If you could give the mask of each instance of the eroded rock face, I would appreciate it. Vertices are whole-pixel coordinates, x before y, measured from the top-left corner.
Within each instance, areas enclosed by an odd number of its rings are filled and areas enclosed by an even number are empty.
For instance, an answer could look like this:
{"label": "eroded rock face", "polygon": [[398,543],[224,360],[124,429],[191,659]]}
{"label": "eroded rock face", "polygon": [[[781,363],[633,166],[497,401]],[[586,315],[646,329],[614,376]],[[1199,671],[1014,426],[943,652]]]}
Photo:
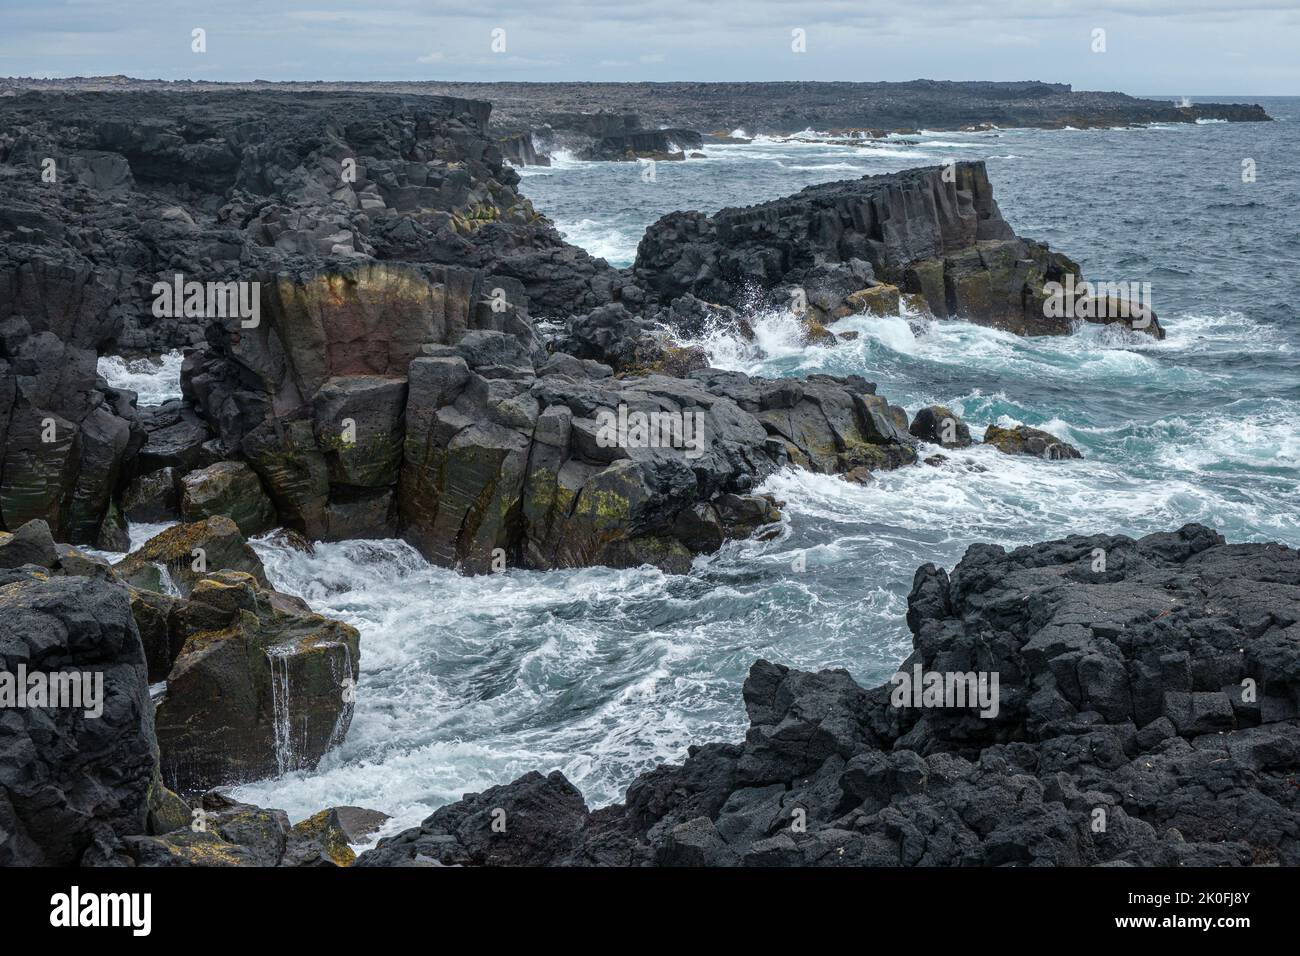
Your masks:
{"label": "eroded rock face", "polygon": [[234,570],[249,573],[261,586],[269,587],[261,561],[246,541],[235,522],[223,514],[170,527],[149,540],[115,567],[116,575],[131,585],[157,592],[170,591],[185,596],[211,571]]}
{"label": "eroded rock face", "polygon": [[109,266],[95,266],[69,249],[37,244],[33,239],[64,235],[64,226],[0,200],[0,235],[4,240],[0,261],[0,500],[0,526],[12,530],[35,518],[46,521],[61,540],[92,543],[97,537],[111,498],[122,478],[123,461],[133,444],[138,447],[141,433],[130,402],[113,402],[117,396],[96,378],[96,355],[121,329],[122,316],[115,306],[121,276]]}
{"label": "eroded rock face", "polygon": [[22,706],[7,700],[0,708],[0,865],[68,866],[77,864],[94,845],[145,832],[151,789],[157,773],[157,755],[144,654],[125,589],[110,582],[83,577],[39,577],[0,570],[0,700],[6,692],[3,681],[16,680],[21,666],[28,674],[80,674],[103,689],[97,708]]}
{"label": "eroded rock face", "polygon": [[[403,865],[428,859],[486,865],[504,860],[541,865],[701,865],[934,866],[1028,864],[1239,865],[1300,863],[1300,797],[1292,781],[1300,767],[1300,552],[1280,545],[1228,544],[1206,527],[1191,524],[1176,532],[1144,537],[1083,536],[1015,549],[975,544],[950,574],[929,564],[918,570],[908,604],[915,649],[899,672],[997,674],[996,707],[919,706],[893,682],[867,691],[843,671],[801,672],[761,660],[752,667],[743,692],[751,727],[743,743],[694,746],[682,766],[663,765],[635,780],[624,802],[590,813],[569,799],[562,775],[533,775],[438,810],[423,826],[386,840],[360,858],[359,865]],[[549,800],[564,808],[547,834],[528,833],[507,849],[507,834],[491,833],[485,807],[535,806]]]}
{"label": "eroded rock face", "polygon": [[[0,143],[0,403],[0,527],[11,530],[36,517],[47,521],[60,540],[122,546],[121,498],[129,484],[170,468],[176,480],[223,458],[246,459],[259,473],[288,522],[320,538],[392,534],[394,475],[378,490],[372,476],[335,475],[314,438],[313,402],[328,378],[404,374],[422,343],[453,341],[471,327],[491,328],[532,337],[524,321],[530,301],[547,309],[609,302],[621,274],[570,246],[513,190],[517,180],[484,128],[491,108],[485,102],[437,97],[232,96],[109,98],[33,94],[0,102],[6,135]],[[204,345],[186,364],[186,402],[137,412],[134,395],[109,388],[95,376],[96,355],[109,351],[152,351]],[[267,321],[218,321],[209,304],[158,314],[155,284],[181,281],[260,284],[253,298]],[[338,486],[323,506],[309,502],[326,482]],[[55,158],[56,181],[42,179],[45,157]],[[400,449],[400,439],[389,446],[390,465]]]}
{"label": "eroded rock face", "polygon": [[[919,293],[934,316],[959,318],[1024,334],[1069,334],[1073,322],[1048,315],[1046,284],[1063,283],[1070,274],[1080,281],[1078,265],[1039,242],[1017,238],[999,211],[983,162],[962,162],[950,167],[934,167],[811,186],[792,196],[745,208],[725,209],[709,217],[697,212],[674,212],[651,226],[640,244],[633,274],[663,304],[684,293],[735,307],[759,299],[786,306],[795,294],[819,323],[841,317],[850,309],[868,312],[894,296],[881,283],[892,283],[906,293]],[[1154,317],[1144,324],[1159,335]]]}
{"label": "eroded rock face", "polygon": [[[107,563],[52,540],[47,525],[37,519],[12,534],[1,531],[0,578],[0,865],[170,866],[221,865],[345,866],[354,860],[349,846],[386,820],[384,814],[352,807],[333,808],[290,828],[284,812],[245,806],[216,793],[205,793],[193,808],[164,783],[162,771],[190,796],[206,788],[311,765],[347,734],[360,651],[355,629],[314,615],[301,599],[271,591],[246,572],[218,570],[197,580],[188,599],[127,585]],[[151,684],[168,680],[158,711],[157,733]],[[242,552],[213,550],[214,557],[240,559]]]}
{"label": "eroded rock face", "polygon": [[350,723],[359,664],[359,633],[351,626],[315,615],[297,602],[278,600],[248,573],[221,571],[197,581],[186,602],[173,611],[173,628],[184,640],[167,679],[167,693],[158,704],[156,721],[163,779],[175,791],[188,793],[314,766],[329,748],[342,741]]}
{"label": "eroded rock face", "polygon": [[522,354],[509,359],[509,339],[497,333],[475,333],[458,347],[439,348],[411,363],[399,506],[402,534],[431,560],[473,572],[489,570],[495,562],[541,569],[599,564],[627,566],[649,563],[675,571],[686,570],[694,554],[716,550],[725,538],[748,534],[780,517],[775,503],[751,492],[762,478],[790,461],[829,474],[900,466],[915,460],[902,410],[889,405],[866,380],[816,376],[807,382],[755,379],[736,373],[697,371],[684,380],[657,375],[618,379],[593,360],[549,361],[539,370],[522,364]]}

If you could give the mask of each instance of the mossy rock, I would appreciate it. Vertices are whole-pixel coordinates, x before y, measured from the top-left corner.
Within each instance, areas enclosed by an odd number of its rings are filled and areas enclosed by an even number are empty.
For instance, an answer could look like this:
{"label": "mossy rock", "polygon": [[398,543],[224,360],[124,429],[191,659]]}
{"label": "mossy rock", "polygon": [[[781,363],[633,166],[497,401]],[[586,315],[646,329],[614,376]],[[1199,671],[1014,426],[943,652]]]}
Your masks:
{"label": "mossy rock", "polygon": [[356,861],[356,855],[349,845],[348,836],[335,810],[327,808],[293,826],[289,834],[288,842],[282,866],[326,866],[349,867]]}
{"label": "mossy rock", "polygon": [[1002,428],[998,426],[989,426],[985,434],[984,443],[991,445],[1006,454],[1030,455],[1050,460],[1081,459],[1082,455],[1074,446],[1045,431],[1021,425],[1011,428]]}
{"label": "mossy rock", "polygon": [[847,315],[866,314],[884,317],[898,315],[900,306],[901,292],[897,286],[890,284],[881,284],[852,293],[846,300],[846,305],[850,310]]}
{"label": "mossy rock", "polygon": [[181,511],[187,521],[195,521],[222,514],[233,520],[243,535],[252,536],[269,530],[277,524],[276,510],[264,490],[260,478],[245,462],[224,461],[189,473],[181,479]]}

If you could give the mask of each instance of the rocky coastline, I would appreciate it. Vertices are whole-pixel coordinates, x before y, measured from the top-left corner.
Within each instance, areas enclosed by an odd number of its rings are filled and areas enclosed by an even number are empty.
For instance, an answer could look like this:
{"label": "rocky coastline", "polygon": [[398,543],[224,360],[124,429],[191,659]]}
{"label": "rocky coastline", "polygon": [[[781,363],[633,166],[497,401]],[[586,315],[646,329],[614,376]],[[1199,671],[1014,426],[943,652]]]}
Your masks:
{"label": "rocky coastline", "polygon": [[[898,672],[998,674],[996,713],[898,693],[901,681],[863,689],[842,669],[807,673],[760,659],[751,668],[743,690],[750,726],[743,742],[693,745],[682,765],[661,765],[630,784],[624,802],[591,811],[562,773],[534,773],[439,809],[419,826],[382,840],[358,859],[357,866],[518,865],[573,866],[1293,866],[1300,863],[1300,724],[1296,710],[1300,692],[1300,552],[1278,545],[1230,545],[1204,526],[1190,526],[1146,537],[1082,536],[1015,549],[975,544],[951,573],[928,564],[917,570],[906,612],[914,649]],[[493,831],[493,819],[506,820],[505,833]]]}
{"label": "rocky coastline", "polygon": [[[0,865],[347,865],[383,814],[336,806],[292,827],[283,812],[236,804],[217,788],[313,766],[348,733],[364,647],[356,630],[274,589],[248,538],[275,530],[292,543],[402,537],[431,562],[474,575],[504,568],[653,567],[680,573],[730,539],[773,534],[784,504],[759,487],[788,466],[859,482],[973,441],[969,425],[941,405],[907,413],[859,375],[769,379],[709,368],[706,354],[684,343],[705,326],[747,331],[747,309],[789,306],[812,344],[834,340],[837,319],[909,305],[939,321],[951,316],[1025,335],[1069,334],[1074,322],[1050,317],[1045,285],[1084,278],[1068,256],[1016,234],[1000,213],[982,163],[960,163],[819,186],[747,209],[673,213],[649,228],[632,268],[618,270],[568,244],[520,192],[491,102],[441,95],[197,89],[185,93],[10,90],[0,101],[0,605],[2,668],[103,673],[103,719],[23,708],[0,711]],[[902,667],[1001,673],[1005,692],[997,718],[902,710],[838,672],[809,675],[759,661],[744,689],[752,726],[745,745],[710,744],[637,780],[624,804],[591,812],[563,777],[534,775],[452,805],[363,855],[362,864],[897,864],[1297,862],[1294,777],[1300,664],[1292,652],[1300,559],[1282,546],[1234,545],[1191,525],[1168,536],[1072,539],[1012,552],[976,545],[952,573],[922,567],[908,604],[916,651]],[[615,160],[692,145],[692,131],[552,110],[546,128],[569,130],[592,158]],[[180,398],[151,407],[97,374],[98,357],[185,349]],[[1046,431],[989,427],[982,440],[999,451],[1064,461],[1080,452]],[[1207,787],[1239,801],[1235,831],[1207,822]],[[1122,850],[1086,828],[1096,808],[1128,836]],[[175,523],[132,550],[129,524]],[[1118,320],[1159,339],[1159,319],[1146,313]],[[491,826],[496,809],[517,822],[500,841]],[[1100,548],[1111,570],[1087,571]]]}

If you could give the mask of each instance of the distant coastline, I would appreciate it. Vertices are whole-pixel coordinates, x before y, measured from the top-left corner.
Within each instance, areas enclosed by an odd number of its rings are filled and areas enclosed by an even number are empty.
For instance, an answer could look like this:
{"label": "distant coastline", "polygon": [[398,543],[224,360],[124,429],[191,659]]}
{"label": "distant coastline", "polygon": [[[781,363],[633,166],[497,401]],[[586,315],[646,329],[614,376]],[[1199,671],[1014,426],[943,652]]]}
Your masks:
{"label": "distant coastline", "polygon": [[130,91],[202,92],[206,91],[365,92],[451,96],[492,101],[492,127],[502,133],[534,132],[556,113],[635,115],[642,129],[665,127],[689,128],[706,134],[743,128],[750,133],[787,134],[809,129],[825,131],[865,131],[956,130],[986,127],[1088,128],[1219,119],[1235,122],[1271,121],[1272,117],[1257,103],[1195,103],[1179,106],[1174,99],[1140,98],[1119,92],[1077,91],[1069,84],[1023,81],[1012,82],[915,80],[902,82],[592,82],[286,81],[217,82],[202,80],[158,80],[117,75],[47,79],[23,77],[0,78],[0,95],[14,95],[27,90],[79,92]]}

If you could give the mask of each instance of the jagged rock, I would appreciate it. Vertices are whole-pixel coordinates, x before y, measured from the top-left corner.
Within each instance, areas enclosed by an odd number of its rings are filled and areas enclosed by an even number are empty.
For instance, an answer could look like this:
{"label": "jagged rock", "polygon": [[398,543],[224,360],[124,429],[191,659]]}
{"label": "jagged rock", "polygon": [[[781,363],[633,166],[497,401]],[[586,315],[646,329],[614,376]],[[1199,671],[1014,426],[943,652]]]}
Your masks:
{"label": "jagged rock", "polygon": [[223,571],[198,579],[187,600],[173,612],[173,627],[185,639],[167,679],[167,694],[158,704],[156,722],[164,782],[182,794],[299,769],[309,769],[346,734],[353,708],[349,687],[354,687],[359,671],[359,638],[353,627],[312,614],[297,604],[278,599],[248,573]]}
{"label": "jagged rock", "polygon": [[[0,642],[0,798],[0,866],[75,866],[96,842],[112,844],[124,837],[145,832],[149,789],[158,767],[145,660],[125,589],[108,582],[79,577],[11,580],[0,586],[0,615],[4,632]],[[102,693],[93,707],[83,695],[80,706],[18,706],[4,695],[15,692],[21,666],[31,675],[80,674]]]}
{"label": "jagged rock", "polygon": [[180,516],[176,469],[165,467],[159,470],[134,478],[122,493],[122,509],[126,518],[133,522],[147,523],[169,521]]}
{"label": "jagged rock", "polygon": [[420,827],[383,840],[358,858],[357,866],[407,866],[423,858],[446,864],[475,865],[540,866],[558,862],[571,851],[588,814],[582,795],[557,771],[545,776],[533,771],[508,786],[495,787],[435,811]]}
{"label": "jagged rock", "polygon": [[972,442],[969,428],[964,421],[949,410],[945,405],[926,406],[918,411],[909,428],[909,433],[916,438],[949,448],[959,448],[971,446]]}
{"label": "jagged rock", "polygon": [[125,840],[125,850],[134,865],[149,867],[239,866],[310,867],[348,867],[357,859],[344,824],[348,813],[373,815],[377,812],[350,808],[327,808],[291,827],[286,813],[237,802],[219,791],[211,791],[203,795],[198,807],[185,813],[184,825]]}
{"label": "jagged rock", "polygon": [[349,836],[336,810],[330,809],[321,811],[293,826],[289,833],[284,856],[279,865],[298,867],[343,867],[350,866],[356,861],[356,854],[349,845]]}
{"label": "jagged rock", "polygon": [[149,684],[155,684],[166,679],[183,644],[183,635],[172,627],[172,615],[179,603],[178,599],[158,592],[132,587],[129,591],[133,617],[139,630],[148,668]]}
{"label": "jagged rock", "polygon": [[217,515],[195,522],[173,526],[156,535],[116,566],[119,578],[134,586],[154,591],[165,591],[168,583],[183,595],[188,595],[195,584],[213,571],[228,570],[248,572],[263,587],[270,587],[261,561],[248,545],[235,522],[224,515]]}
{"label": "jagged rock", "polygon": [[653,374],[627,379],[590,378],[578,361],[547,363],[548,375],[517,367],[508,375],[475,351],[456,347],[411,362],[405,454],[398,497],[403,535],[432,561],[474,572],[487,571],[498,558],[510,566],[552,568],[600,563],[630,567],[647,562],[672,571],[686,570],[695,552],[716,550],[724,536],[757,529],[777,519],[770,499],[739,503],[757,482],[792,459],[826,473],[897,466],[915,461],[903,411],[887,404],[867,381],[820,376],[807,383],[749,378],[737,373],[696,371],[686,381]]}
{"label": "jagged rock", "polygon": [[212,436],[207,425],[195,411],[178,400],[173,400],[146,414],[142,414],[141,420],[148,437],[140,449],[136,463],[140,474],[146,475],[168,468],[173,469],[175,474],[182,475],[211,464],[206,444]]}
{"label": "jagged rock", "polygon": [[387,814],[379,811],[358,807],[345,806],[329,808],[334,820],[343,831],[348,844],[359,844],[379,830],[392,818]]}
{"label": "jagged rock", "polygon": [[574,318],[569,323],[567,337],[557,343],[561,350],[580,359],[591,360],[607,365],[617,371],[626,368],[644,368],[661,361],[664,356],[664,344],[657,335],[654,323],[631,313],[624,305],[615,302]]}
{"label": "jagged rock", "polygon": [[59,558],[48,523],[39,519],[35,519],[24,524],[14,534],[0,533],[0,570],[18,568],[29,564],[44,568],[52,568]]}
{"label": "jagged rock", "polygon": [[61,573],[71,576],[88,577],[116,583],[119,579],[112,564],[102,557],[85,553],[67,544],[55,544],[58,553],[57,568]]}
{"label": "jagged rock", "polygon": [[1082,454],[1072,445],[1047,432],[1022,425],[1009,428],[990,425],[985,432],[984,443],[994,446],[1000,451],[1007,454],[1024,454],[1054,460],[1082,458]]}
{"label": "jagged rock", "polygon": [[244,536],[250,537],[270,529],[276,524],[276,515],[274,507],[264,491],[257,475],[245,462],[224,461],[185,475],[180,481],[180,507],[184,520],[192,522],[216,516],[225,516],[232,520]]}
{"label": "jagged rock", "polygon": [[853,293],[845,301],[845,307],[850,310],[844,315],[867,314],[878,316],[891,316],[899,314],[901,295],[898,286],[882,283]]}
{"label": "jagged rock", "polygon": [[[1300,767],[1300,724],[1294,704],[1300,692],[1300,551],[1275,544],[1230,545],[1205,526],[1188,525],[1176,532],[1143,537],[1081,536],[1015,549],[975,544],[951,573],[927,564],[917,571],[908,604],[914,651],[896,674],[985,674],[985,699],[914,698],[899,680],[864,690],[844,671],[802,672],[762,660],[753,665],[743,691],[751,726],[743,743],[692,746],[682,765],[662,765],[633,781],[623,802],[588,814],[560,775],[532,775],[440,809],[420,827],[392,837],[361,857],[359,865],[404,865],[421,857],[476,866],[515,861],[573,865],[807,866],[1136,865],[1154,866],[1300,864],[1300,801],[1292,781]],[[549,833],[528,829],[512,847],[509,829],[487,845],[487,808],[535,798],[540,789],[563,804]]]}
{"label": "jagged rock", "polygon": [[823,323],[872,303],[885,308],[886,293],[859,292],[872,281],[896,285],[902,292],[922,294],[933,316],[962,318],[1024,334],[1069,334],[1074,320],[1050,316],[1045,308],[1047,283],[1080,280],[1078,265],[1039,242],[1017,238],[1000,214],[982,161],[951,166],[955,175],[946,178],[943,166],[811,186],[792,196],[741,209],[725,209],[709,217],[697,212],[673,212],[650,227],[639,245],[633,276],[664,304],[685,293],[728,305],[740,305],[759,289],[778,305],[788,306],[792,293],[801,293],[815,323]]}
{"label": "jagged rock", "polygon": [[216,791],[204,794],[189,826],[157,835],[132,837],[124,841],[128,853],[136,864],[143,867],[238,866],[278,866],[284,858],[293,832],[286,814],[280,810],[269,810],[240,803]]}

